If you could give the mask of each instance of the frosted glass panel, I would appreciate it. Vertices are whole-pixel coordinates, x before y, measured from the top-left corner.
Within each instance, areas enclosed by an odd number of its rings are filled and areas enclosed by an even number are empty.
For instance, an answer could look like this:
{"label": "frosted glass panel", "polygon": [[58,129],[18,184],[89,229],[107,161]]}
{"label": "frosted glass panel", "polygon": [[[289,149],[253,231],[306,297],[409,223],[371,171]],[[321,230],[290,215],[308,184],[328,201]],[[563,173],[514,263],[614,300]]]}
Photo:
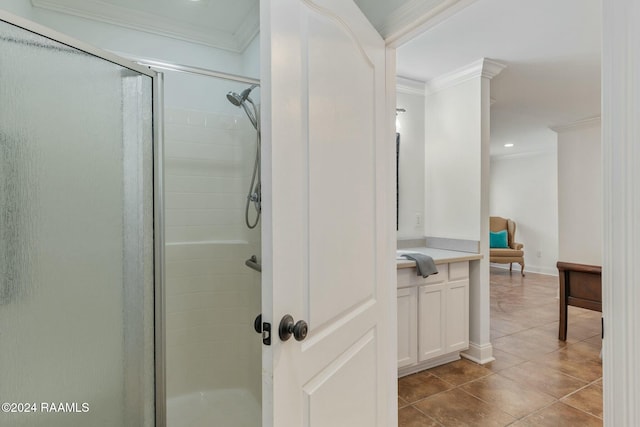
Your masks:
{"label": "frosted glass panel", "polygon": [[0,224],[0,402],[16,402],[15,410],[22,411],[29,402],[32,413],[0,412],[0,426],[150,426],[154,424],[153,309],[153,269],[152,82],[151,78],[0,21]]}

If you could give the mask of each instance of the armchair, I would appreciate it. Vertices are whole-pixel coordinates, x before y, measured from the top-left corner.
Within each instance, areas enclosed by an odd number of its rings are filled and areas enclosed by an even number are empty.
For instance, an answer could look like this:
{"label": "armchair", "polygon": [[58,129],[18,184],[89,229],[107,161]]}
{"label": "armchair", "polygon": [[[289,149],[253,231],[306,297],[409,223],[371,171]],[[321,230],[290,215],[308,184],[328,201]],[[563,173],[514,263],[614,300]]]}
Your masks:
{"label": "armchair", "polygon": [[499,263],[510,263],[510,271],[512,271],[512,263],[517,261],[521,266],[521,273],[524,277],[524,266],[525,268],[524,257],[523,244],[515,242],[515,238],[516,224],[513,220],[505,218],[492,216],[490,219],[490,231],[495,232],[505,230],[507,230],[508,242],[508,248],[490,248],[490,262]]}

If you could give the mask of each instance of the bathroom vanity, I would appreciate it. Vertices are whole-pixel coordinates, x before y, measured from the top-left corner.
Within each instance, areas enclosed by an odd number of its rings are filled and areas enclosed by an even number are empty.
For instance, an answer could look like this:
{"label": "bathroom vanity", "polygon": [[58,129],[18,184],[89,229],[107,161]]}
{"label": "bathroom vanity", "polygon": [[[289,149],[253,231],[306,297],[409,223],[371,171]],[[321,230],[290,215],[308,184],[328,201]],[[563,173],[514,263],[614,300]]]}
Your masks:
{"label": "bathroom vanity", "polygon": [[469,274],[470,262],[481,259],[480,254],[428,248],[411,248],[398,251],[399,254],[403,252],[416,252],[428,255],[433,258],[439,272],[426,278],[417,275],[414,261],[397,258],[398,377],[403,376],[455,360],[460,359],[460,352],[466,350],[469,344]]}

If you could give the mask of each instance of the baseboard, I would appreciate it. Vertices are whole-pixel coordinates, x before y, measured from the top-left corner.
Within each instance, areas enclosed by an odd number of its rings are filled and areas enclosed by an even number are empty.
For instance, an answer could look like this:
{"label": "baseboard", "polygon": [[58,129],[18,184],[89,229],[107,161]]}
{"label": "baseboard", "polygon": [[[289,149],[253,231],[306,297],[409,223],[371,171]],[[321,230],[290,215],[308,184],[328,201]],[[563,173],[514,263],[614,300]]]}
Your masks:
{"label": "baseboard", "polygon": [[[556,277],[558,276],[558,272],[556,268],[545,267],[535,266],[525,266],[524,273],[533,273],[547,275]],[[508,270],[509,268],[509,264],[490,263],[490,267],[493,267],[501,269]],[[516,263],[515,262],[512,270],[514,274],[517,273],[519,274],[521,270],[520,264]]]}
{"label": "baseboard", "polygon": [[437,357],[433,359],[410,366],[401,368],[398,369],[398,378],[399,378],[418,372],[451,362],[461,359],[461,353],[456,352]]}
{"label": "baseboard", "polygon": [[474,343],[470,342],[469,345],[469,349],[459,355],[464,358],[470,360],[476,363],[482,365],[494,361],[492,344],[490,343],[483,345],[478,345]]}

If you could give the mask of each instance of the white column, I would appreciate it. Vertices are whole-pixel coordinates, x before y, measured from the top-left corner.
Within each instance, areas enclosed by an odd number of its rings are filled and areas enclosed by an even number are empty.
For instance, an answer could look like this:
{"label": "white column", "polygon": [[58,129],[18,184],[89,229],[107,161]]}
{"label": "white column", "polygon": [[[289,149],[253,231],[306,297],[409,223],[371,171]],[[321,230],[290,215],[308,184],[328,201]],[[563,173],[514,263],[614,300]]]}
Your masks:
{"label": "white column", "polygon": [[640,3],[636,0],[603,1],[603,74],[602,101],[604,225],[603,274],[603,315],[605,320],[603,361],[604,375],[604,420],[606,426],[640,426],[640,312],[640,120],[640,31],[637,26],[640,21]]}
{"label": "white column", "polygon": [[490,277],[489,254],[490,175],[490,80],[503,69],[504,65],[484,59],[481,77],[481,88],[480,101],[481,107],[480,130],[481,138],[480,161],[481,166],[480,173],[480,230],[479,243],[480,251],[483,255],[483,259],[470,263],[470,313],[469,320],[470,324],[469,349],[462,356],[478,363],[484,364],[496,360],[493,356],[493,349],[490,339]]}
{"label": "white column", "polygon": [[482,57],[473,63],[427,82],[426,111],[425,184],[425,235],[433,237],[477,242],[484,259],[470,262],[469,315],[469,334],[470,348],[462,355],[478,363],[486,363],[493,360],[490,338],[489,242],[489,200],[490,88],[490,80],[503,70],[504,65]]}

